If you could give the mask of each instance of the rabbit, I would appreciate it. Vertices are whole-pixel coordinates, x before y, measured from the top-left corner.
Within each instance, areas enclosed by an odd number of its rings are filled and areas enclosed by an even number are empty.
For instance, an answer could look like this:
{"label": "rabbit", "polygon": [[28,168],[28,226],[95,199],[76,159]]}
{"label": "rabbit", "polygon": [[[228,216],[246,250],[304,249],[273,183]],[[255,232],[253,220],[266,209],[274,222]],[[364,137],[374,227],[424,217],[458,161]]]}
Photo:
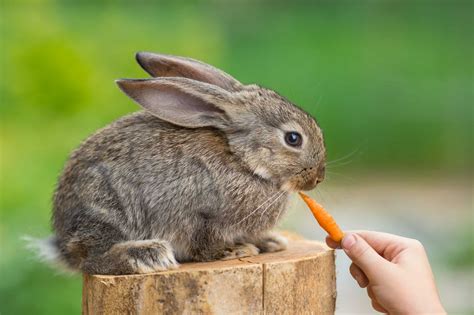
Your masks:
{"label": "rabbit", "polygon": [[326,153],[321,129],[314,118],[272,90],[253,84],[246,86],[222,71],[197,60],[169,55],[141,52],[136,55],[137,62],[154,78],[144,79],[121,79],[116,81],[119,88],[143,109],[123,117],[96,132],[83,142],[70,156],[59,179],[54,195],[52,221],[54,235],[42,241],[41,247],[44,253],[73,270],[91,274],[117,275],[150,273],[175,268],[181,263],[189,261],[201,262],[231,259],[284,250],[288,244],[285,238],[271,231],[285,211],[291,192],[312,189],[324,179]]}

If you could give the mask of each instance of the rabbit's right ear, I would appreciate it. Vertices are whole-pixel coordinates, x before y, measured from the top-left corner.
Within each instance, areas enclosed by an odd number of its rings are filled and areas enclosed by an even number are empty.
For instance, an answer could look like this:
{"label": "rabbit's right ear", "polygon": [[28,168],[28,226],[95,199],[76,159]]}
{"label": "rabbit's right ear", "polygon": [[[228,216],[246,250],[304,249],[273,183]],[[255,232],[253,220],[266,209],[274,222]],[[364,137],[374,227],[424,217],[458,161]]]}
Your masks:
{"label": "rabbit's right ear", "polygon": [[156,117],[180,126],[191,128],[205,127],[210,126],[223,129],[232,125],[233,118],[239,119],[245,110],[242,106],[235,106],[231,93],[217,86],[185,78],[174,78],[136,79],[125,79],[117,80],[116,82],[122,91]]}
{"label": "rabbit's right ear", "polygon": [[189,58],[160,54],[157,54],[146,52],[138,52],[136,55],[136,59],[140,66],[152,76],[155,77],[183,77],[215,85],[220,87],[228,91],[236,91],[242,89],[243,85],[237,80],[228,74],[212,66],[196,60]]}

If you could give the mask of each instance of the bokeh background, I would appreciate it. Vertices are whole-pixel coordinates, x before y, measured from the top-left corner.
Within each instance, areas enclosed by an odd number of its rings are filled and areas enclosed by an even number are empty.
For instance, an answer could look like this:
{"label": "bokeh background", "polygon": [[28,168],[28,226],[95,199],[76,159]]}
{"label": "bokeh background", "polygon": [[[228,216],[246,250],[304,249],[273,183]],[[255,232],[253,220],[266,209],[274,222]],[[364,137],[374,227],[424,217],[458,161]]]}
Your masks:
{"label": "bokeh background", "polygon": [[[51,198],[57,177],[70,151],[92,132],[125,114],[137,110],[137,106],[117,89],[113,80],[123,77],[141,78],[147,76],[134,61],[134,53],[141,50],[188,56],[205,61],[223,69],[245,83],[257,83],[276,90],[315,116],[325,132],[329,163],[327,180],[312,195],[327,206],[343,228],[380,230],[420,239],[426,246],[435,272],[443,302],[451,314],[473,314],[474,279],[472,127],[473,109],[473,1],[467,1],[229,1],[157,2],[2,0],[0,11],[0,47],[1,65],[0,88],[1,201],[0,224],[0,314],[80,314],[81,277],[60,275],[37,261],[21,242],[22,235],[45,236],[50,233]],[[347,257],[337,254],[338,294],[337,310],[339,314],[372,313],[368,297],[349,276]],[[301,201],[294,198],[282,226],[321,241],[324,236]]]}

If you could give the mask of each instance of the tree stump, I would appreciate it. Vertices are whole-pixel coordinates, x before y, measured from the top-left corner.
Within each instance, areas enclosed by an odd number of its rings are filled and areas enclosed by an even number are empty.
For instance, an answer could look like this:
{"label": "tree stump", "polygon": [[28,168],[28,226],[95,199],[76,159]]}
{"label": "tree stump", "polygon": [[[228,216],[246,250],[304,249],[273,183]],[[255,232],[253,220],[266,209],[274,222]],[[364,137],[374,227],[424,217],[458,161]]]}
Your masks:
{"label": "tree stump", "polygon": [[204,263],[185,263],[175,270],[143,275],[110,276],[100,275],[83,275],[83,314],[265,314],[333,314],[335,309],[336,289],[334,255],[334,251],[319,242],[304,240],[291,240],[286,251],[263,254],[257,256],[233,260]]}

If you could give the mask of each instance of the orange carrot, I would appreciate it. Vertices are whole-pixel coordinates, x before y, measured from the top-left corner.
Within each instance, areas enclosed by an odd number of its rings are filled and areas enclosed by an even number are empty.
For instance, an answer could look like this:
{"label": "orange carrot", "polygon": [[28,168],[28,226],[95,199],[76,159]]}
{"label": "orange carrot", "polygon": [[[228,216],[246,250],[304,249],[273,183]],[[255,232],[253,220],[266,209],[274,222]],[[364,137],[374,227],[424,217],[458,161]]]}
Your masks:
{"label": "orange carrot", "polygon": [[321,227],[325,230],[334,241],[339,242],[341,241],[344,235],[342,231],[336,223],[332,216],[319,204],[314,200],[307,195],[301,192],[299,194],[308,206]]}

